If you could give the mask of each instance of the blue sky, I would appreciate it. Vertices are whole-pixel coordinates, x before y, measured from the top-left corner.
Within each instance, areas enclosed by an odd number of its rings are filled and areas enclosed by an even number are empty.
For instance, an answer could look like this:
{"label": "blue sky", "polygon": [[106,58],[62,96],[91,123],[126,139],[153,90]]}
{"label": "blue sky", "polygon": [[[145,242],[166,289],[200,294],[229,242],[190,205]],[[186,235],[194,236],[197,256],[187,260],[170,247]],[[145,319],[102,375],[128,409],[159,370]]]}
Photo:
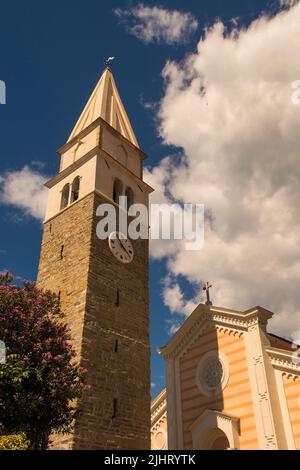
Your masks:
{"label": "blue sky", "polygon": [[[103,58],[112,55],[116,57],[113,67],[114,77],[141,147],[149,157],[147,161],[149,168],[157,167],[164,157],[178,153],[176,139],[169,139],[170,145],[166,145],[167,139],[159,137],[156,110],[165,95],[166,85],[162,76],[162,71],[167,61],[171,60],[178,64],[188,55],[194,52],[205,27],[213,25],[218,17],[232,29],[232,18],[238,18],[239,28],[246,27],[265,11],[272,13],[277,7],[277,1],[249,0],[204,0],[144,2],[147,7],[158,6],[165,9],[190,13],[198,22],[198,26],[184,43],[167,44],[163,39],[160,43],[148,43],[129,33],[128,28],[112,10],[119,8],[129,11],[137,6],[138,2],[87,0],[83,3],[75,0],[51,1],[28,0],[24,2],[12,0],[2,0],[0,8],[1,24],[0,34],[1,52],[0,80],[4,80],[7,88],[7,105],[0,105],[0,124],[1,146],[0,175],[21,170],[26,164],[34,171],[50,176],[57,173],[59,161],[56,151],[66,140],[103,69]],[[0,216],[0,269],[8,269],[21,278],[32,279],[36,277],[42,231],[42,223],[14,205],[2,204]],[[162,361],[155,349],[168,341],[168,321],[174,322],[174,317],[182,321],[183,317],[172,315],[162,296],[162,280],[169,272],[165,259],[151,260],[150,278],[152,366],[153,394],[157,393],[164,384],[164,370]],[[193,277],[176,275],[185,298],[193,297]],[[155,106],[145,106],[148,102]]]}

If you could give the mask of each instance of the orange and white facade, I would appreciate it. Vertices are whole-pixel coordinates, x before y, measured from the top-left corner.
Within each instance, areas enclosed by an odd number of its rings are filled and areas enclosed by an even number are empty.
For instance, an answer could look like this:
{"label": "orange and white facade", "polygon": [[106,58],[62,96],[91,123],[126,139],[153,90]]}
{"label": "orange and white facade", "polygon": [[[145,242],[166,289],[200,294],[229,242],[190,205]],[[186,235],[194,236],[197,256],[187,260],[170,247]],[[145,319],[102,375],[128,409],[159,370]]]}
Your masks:
{"label": "orange and white facade", "polygon": [[166,389],[164,388],[152,402],[151,405],[151,449],[156,450],[168,450],[167,424],[167,408]]}
{"label": "orange and white facade", "polygon": [[[292,343],[267,333],[267,322],[274,315],[259,306],[244,312],[200,304],[167,345],[159,351],[164,356],[166,368],[166,390],[152,402],[152,448],[158,448],[162,443],[163,427],[167,420],[168,450],[228,449],[255,450],[300,449],[300,362]],[[162,396],[167,402],[167,410],[162,421],[156,420],[154,411],[162,400]]]}

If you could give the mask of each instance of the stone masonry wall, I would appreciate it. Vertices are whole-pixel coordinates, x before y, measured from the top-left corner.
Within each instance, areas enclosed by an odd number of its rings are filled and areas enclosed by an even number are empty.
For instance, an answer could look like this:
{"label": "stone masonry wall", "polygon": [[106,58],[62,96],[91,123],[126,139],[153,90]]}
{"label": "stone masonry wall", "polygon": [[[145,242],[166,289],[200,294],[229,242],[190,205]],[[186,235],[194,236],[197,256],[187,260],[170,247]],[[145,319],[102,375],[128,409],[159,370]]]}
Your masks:
{"label": "stone masonry wall", "polygon": [[[65,315],[65,320],[71,329],[72,343],[76,351],[78,361],[80,360],[81,352],[83,327],[85,315],[87,287],[91,240],[91,232],[93,212],[93,196],[90,195],[74,204],[49,221],[45,223],[41,251],[37,282],[39,286],[49,289],[60,294],[61,307]],[[54,448],[67,449],[73,446],[73,436],[56,436],[52,439]]]}
{"label": "stone masonry wall", "polygon": [[96,235],[96,209],[101,202],[106,202],[95,192],[74,204],[45,224],[38,278],[38,284],[60,293],[62,310],[66,313],[66,320],[70,326],[74,346],[82,365],[89,370],[87,380],[91,388],[85,392],[78,405],[79,413],[75,424],[73,436],[55,437],[54,448],[95,449],[150,449],[150,360],[148,294],[148,240],[133,241],[135,256],[133,262],[125,266],[115,259],[108,247],[108,242],[99,240]]}

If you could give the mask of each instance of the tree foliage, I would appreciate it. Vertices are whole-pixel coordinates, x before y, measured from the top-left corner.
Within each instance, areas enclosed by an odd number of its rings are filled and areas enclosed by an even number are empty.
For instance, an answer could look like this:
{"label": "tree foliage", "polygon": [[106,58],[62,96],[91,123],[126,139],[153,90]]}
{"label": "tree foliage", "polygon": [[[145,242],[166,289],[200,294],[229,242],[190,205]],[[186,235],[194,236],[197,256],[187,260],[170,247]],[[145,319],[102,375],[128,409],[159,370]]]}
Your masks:
{"label": "tree foliage", "polygon": [[51,292],[40,289],[33,283],[26,281],[22,287],[13,284],[13,275],[7,274],[0,274],[0,339],[6,344],[6,362],[0,366],[0,428],[1,434],[11,434],[25,432],[30,442],[30,447],[34,449],[43,449],[47,447],[49,435],[54,432],[68,432],[72,425],[75,409],[75,401],[81,394],[84,384],[84,376],[86,372],[74,363],[75,353],[70,343],[70,333],[68,327],[62,322],[63,316],[57,295]]}
{"label": "tree foliage", "polygon": [[29,442],[24,432],[16,435],[0,436],[0,450],[27,450],[29,446]]}

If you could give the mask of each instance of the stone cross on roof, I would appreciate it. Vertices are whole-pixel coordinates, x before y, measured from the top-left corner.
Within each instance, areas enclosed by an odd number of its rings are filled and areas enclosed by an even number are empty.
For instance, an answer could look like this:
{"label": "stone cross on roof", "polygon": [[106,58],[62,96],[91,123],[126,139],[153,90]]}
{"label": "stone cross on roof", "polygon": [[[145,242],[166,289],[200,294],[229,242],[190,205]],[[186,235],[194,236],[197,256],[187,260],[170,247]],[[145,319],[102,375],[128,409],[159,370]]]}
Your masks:
{"label": "stone cross on roof", "polygon": [[212,288],[212,285],[208,282],[206,282],[203,288],[204,291],[206,291],[206,299],[207,297],[206,305],[211,306],[213,305],[210,299],[210,288]]}

